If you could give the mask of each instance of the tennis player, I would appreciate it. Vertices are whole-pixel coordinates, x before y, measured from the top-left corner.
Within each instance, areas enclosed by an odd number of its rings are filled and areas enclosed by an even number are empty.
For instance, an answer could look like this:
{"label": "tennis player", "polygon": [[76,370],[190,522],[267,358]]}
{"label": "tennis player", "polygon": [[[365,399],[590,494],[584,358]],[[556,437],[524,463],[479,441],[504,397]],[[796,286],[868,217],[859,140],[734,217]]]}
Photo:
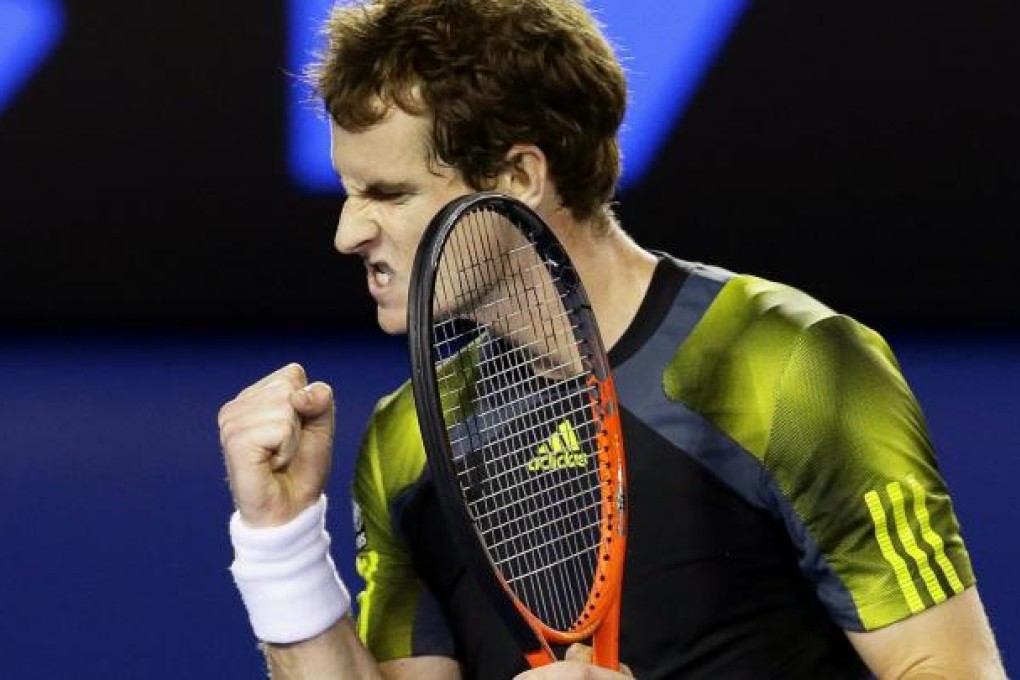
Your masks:
{"label": "tennis player", "polygon": [[610,209],[621,166],[617,135],[627,100],[622,68],[593,17],[574,0],[379,0],[334,8],[326,28],[328,44],[310,76],[331,118],[333,163],[347,192],[335,238],[338,251],[360,257],[383,331],[405,333],[408,280],[419,235],[436,211],[454,196],[489,188],[515,196],[539,212],[563,242],[587,287],[614,368],[629,465],[630,519],[620,641],[621,673],[591,667],[584,645],[560,651],[563,661],[530,671],[452,548],[429,481],[409,384],[380,400],[366,428],[353,482],[359,572],[366,583],[355,607],[331,560],[324,521],[334,428],[332,389],[289,364],[241,391],[218,415],[235,509],[229,528],[235,551],[232,572],[274,678],[616,678],[632,674],[639,678],[1004,678],[1004,673],[955,511],[918,406],[890,348],[878,333],[791,286],[645,249],[625,234]]}

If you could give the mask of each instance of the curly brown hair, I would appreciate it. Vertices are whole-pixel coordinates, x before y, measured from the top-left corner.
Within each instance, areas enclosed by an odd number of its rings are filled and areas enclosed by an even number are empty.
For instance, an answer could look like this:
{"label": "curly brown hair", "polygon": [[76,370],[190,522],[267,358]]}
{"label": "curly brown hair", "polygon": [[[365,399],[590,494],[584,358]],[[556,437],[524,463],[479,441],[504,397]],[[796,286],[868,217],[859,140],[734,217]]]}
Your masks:
{"label": "curly brown hair", "polygon": [[377,124],[392,104],[412,114],[432,117],[432,152],[440,161],[458,170],[467,183],[477,189],[488,188],[507,163],[507,152],[516,143],[533,143],[544,151],[561,201],[577,220],[587,220],[607,209],[620,173],[620,154],[617,133],[626,108],[626,83],[623,70],[598,24],[578,0],[373,0],[335,6],[325,24],[326,49],[307,71],[314,91],[338,125],[353,132]]}

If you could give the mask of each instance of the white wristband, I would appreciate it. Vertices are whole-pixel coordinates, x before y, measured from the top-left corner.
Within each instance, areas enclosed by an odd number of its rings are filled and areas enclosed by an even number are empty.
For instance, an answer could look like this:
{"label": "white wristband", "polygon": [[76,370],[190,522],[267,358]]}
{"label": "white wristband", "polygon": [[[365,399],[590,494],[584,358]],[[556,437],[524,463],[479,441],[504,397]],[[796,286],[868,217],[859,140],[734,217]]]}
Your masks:
{"label": "white wristband", "polygon": [[317,502],[286,524],[277,527],[257,528],[246,525],[237,511],[233,513],[228,527],[236,556],[230,569],[248,613],[255,635],[264,642],[279,643],[295,642],[312,638],[329,628],[350,609],[350,597],[329,554],[330,538],[325,528],[326,496],[322,495]]}

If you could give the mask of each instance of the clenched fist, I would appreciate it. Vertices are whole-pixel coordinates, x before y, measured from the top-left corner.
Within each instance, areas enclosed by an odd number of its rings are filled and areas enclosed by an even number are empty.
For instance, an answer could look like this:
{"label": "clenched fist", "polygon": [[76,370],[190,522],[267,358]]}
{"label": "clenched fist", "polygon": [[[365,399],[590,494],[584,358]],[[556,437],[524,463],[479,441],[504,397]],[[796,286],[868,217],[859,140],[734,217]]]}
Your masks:
{"label": "clenched fist", "polygon": [[324,490],[330,469],[334,431],[334,402],[331,388],[323,382],[308,383],[304,369],[294,362],[268,375],[242,391],[220,409],[218,418],[221,442],[234,503],[245,523],[255,528],[282,525],[316,502]]}

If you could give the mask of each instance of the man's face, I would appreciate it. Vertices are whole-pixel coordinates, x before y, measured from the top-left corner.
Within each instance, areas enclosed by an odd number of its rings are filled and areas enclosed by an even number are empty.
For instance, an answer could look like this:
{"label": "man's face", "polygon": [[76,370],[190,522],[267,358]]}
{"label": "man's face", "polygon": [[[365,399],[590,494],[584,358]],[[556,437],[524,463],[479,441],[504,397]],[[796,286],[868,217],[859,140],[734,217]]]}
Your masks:
{"label": "man's face", "polygon": [[430,127],[428,119],[408,114],[393,106],[381,122],[363,132],[349,132],[332,122],[332,162],[347,192],[335,238],[335,246],[342,253],[359,255],[365,264],[369,292],[377,304],[377,317],[380,327],[388,333],[406,333],[406,310],[411,270],[418,242],[429,221],[447,202],[471,191],[454,169],[429,164],[427,152]]}

